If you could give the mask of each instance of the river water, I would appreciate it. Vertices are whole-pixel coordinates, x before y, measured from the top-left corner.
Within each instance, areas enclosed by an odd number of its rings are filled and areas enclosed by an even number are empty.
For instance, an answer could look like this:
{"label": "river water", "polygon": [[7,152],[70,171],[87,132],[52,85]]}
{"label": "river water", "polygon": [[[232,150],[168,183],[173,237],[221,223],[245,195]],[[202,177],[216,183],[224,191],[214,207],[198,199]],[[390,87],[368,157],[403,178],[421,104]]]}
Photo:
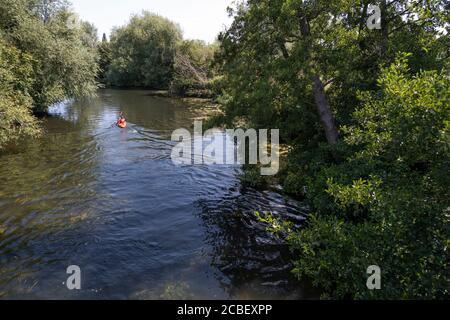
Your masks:
{"label": "river water", "polygon": [[[172,130],[183,127],[190,129],[194,120],[204,116],[209,109],[187,106],[180,102],[151,96],[145,91],[101,90],[96,98],[64,103],[50,108],[51,116],[43,120],[46,133],[42,138],[21,145],[0,157],[0,298],[7,299],[231,299],[269,298],[280,299],[311,298],[313,294],[291,276],[288,250],[277,238],[266,232],[264,226],[254,219],[254,211],[273,211],[275,215],[284,216],[299,224],[304,222],[306,211],[302,204],[273,192],[263,192],[241,188],[238,177],[241,168],[234,166],[178,166],[172,163],[170,156],[174,142],[170,141]],[[65,283],[68,277],[66,270],[72,264],[81,268],[81,290],[69,290]],[[121,109],[125,112],[129,125],[124,131],[112,125]]]}

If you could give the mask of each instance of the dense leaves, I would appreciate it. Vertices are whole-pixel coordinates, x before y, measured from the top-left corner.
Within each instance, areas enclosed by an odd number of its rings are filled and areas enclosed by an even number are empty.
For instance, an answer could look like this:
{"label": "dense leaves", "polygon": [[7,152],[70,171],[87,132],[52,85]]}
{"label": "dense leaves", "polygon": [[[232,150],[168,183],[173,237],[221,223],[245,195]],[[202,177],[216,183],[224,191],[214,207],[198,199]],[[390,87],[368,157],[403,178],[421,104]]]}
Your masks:
{"label": "dense leaves", "polygon": [[[380,65],[393,62],[397,52],[413,52],[411,63],[416,73],[421,68],[441,68],[444,60],[435,58],[449,56],[445,49],[449,44],[448,38],[439,35],[449,18],[442,11],[444,1],[432,1],[425,4],[413,4],[409,1],[374,2],[384,8],[382,30],[370,30],[365,26],[370,14],[367,1],[324,1],[248,0],[230,12],[234,17],[234,23],[221,37],[221,50],[217,57],[226,80],[225,108],[229,122],[244,117],[252,127],[267,127],[275,125],[280,128],[283,138],[287,141],[297,140],[301,137],[302,142],[323,140],[332,128],[324,124],[323,113],[327,101],[337,124],[347,124],[354,109],[358,90],[375,89]],[[314,87],[315,80],[319,80],[326,89],[325,103],[316,95],[321,91]]]}
{"label": "dense leaves", "polygon": [[[447,297],[450,293],[447,284],[449,279],[448,256],[450,227],[449,222],[450,177],[449,134],[448,121],[450,117],[450,80],[447,75],[434,72],[424,72],[412,77],[408,75],[406,60],[401,59],[382,72],[379,83],[381,91],[379,96],[370,99],[354,113],[355,124],[345,128],[345,141],[356,148],[344,163],[325,167],[319,177],[326,177],[326,190],[316,186],[314,196],[323,193],[330,201],[323,207],[320,201],[314,202],[319,214],[311,219],[309,228],[290,235],[289,241],[294,249],[300,254],[295,271],[297,275],[310,277],[332,297],[377,298],[432,298]],[[380,266],[383,271],[383,290],[370,291],[365,287],[366,267],[374,264]]]}
{"label": "dense leaves", "polygon": [[32,58],[29,54],[24,54],[15,48],[10,46],[0,36],[0,116],[1,120],[0,125],[0,147],[24,137],[35,136],[40,133],[37,120],[31,115],[32,101],[31,97],[27,93],[27,89],[34,83],[31,77],[32,71]]}
{"label": "dense leaves", "polygon": [[[220,36],[221,46],[216,58],[225,81],[221,98],[224,114],[218,120],[228,125],[243,124],[258,128],[279,128],[282,140],[291,147],[279,179],[283,182],[285,190],[308,201],[313,214],[306,229],[288,232],[287,240],[295,255],[295,275],[312,280],[328,298],[428,298],[449,296],[448,248],[450,195],[449,158],[449,42],[448,31],[449,11],[445,1],[351,1],[247,0],[229,11],[235,17],[232,26]],[[382,269],[383,289],[371,291],[366,287],[366,268],[371,265],[379,265]],[[372,13],[369,4],[379,6],[381,13],[379,29],[369,29],[366,24]]]}
{"label": "dense leaves", "polygon": [[68,10],[66,1],[10,0],[0,0],[0,37],[2,52],[0,56],[0,66],[3,75],[1,81],[0,94],[3,98],[0,107],[3,111],[0,148],[4,146],[6,142],[17,140],[23,135],[37,133],[36,121],[30,112],[44,112],[48,106],[69,97],[79,97],[93,94],[97,87],[96,80],[97,66],[96,31],[92,25],[79,21],[75,14]]}
{"label": "dense leaves", "polygon": [[215,74],[212,64],[216,47],[215,45],[206,45],[203,41],[193,40],[184,40],[178,46],[175,58],[173,78],[170,86],[171,92],[180,95],[185,95],[191,92],[197,95],[201,94],[202,90],[206,94],[210,94],[206,90],[211,86],[213,78]]}
{"label": "dense leaves", "polygon": [[111,64],[109,67],[107,78],[109,84],[116,86],[129,87],[146,87],[158,89],[167,88],[172,78],[176,49],[177,45],[181,39],[181,32],[180,27],[167,19],[157,15],[145,11],[140,15],[134,15],[126,26],[115,29],[111,36]]}
{"label": "dense leaves", "polygon": [[107,85],[121,87],[140,87],[169,90],[172,94],[179,95],[193,94],[200,95],[205,93],[208,88],[213,77],[212,63],[216,46],[206,44],[202,41],[196,40],[183,40],[180,27],[172,21],[152,13],[145,11],[140,15],[136,15],[132,17],[128,24],[113,31],[110,42],[103,41],[100,47],[100,62],[104,75],[99,78]]}

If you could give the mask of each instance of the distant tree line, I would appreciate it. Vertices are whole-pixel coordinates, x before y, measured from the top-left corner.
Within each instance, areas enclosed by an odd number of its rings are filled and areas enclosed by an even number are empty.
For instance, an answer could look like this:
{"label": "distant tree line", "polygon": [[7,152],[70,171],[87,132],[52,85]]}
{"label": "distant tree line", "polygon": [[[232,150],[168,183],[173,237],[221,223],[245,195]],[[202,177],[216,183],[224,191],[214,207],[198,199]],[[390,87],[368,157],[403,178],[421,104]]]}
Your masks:
{"label": "distant tree line", "polygon": [[208,45],[201,41],[183,40],[181,29],[177,24],[161,16],[145,11],[138,15],[134,15],[127,25],[113,29],[109,43],[105,36],[100,47],[100,64],[102,72],[101,80],[106,86],[123,87],[137,87],[169,90],[174,94],[184,95],[191,90],[206,90],[210,82],[214,76],[212,66],[215,45]]}

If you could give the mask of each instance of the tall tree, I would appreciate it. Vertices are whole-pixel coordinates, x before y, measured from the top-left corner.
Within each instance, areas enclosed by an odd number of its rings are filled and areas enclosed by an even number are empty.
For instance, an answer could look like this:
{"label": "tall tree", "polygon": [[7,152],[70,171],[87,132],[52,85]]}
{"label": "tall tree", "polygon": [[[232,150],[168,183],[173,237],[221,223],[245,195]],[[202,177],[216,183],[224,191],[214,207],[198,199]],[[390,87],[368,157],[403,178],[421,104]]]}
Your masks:
{"label": "tall tree", "polygon": [[[311,137],[304,132],[310,130],[311,117],[317,117],[322,126],[322,133],[329,145],[335,145],[339,136],[338,126],[345,122],[352,110],[348,103],[356,100],[356,92],[360,89],[375,88],[380,64],[392,62],[395,57],[395,52],[415,50],[414,59],[424,61],[424,52],[414,44],[419,41],[434,42],[440,41],[436,35],[445,24],[445,17],[442,13],[443,1],[435,0],[426,2],[405,0],[379,1],[375,3],[382,7],[383,16],[381,30],[368,30],[366,23],[371,14],[368,9],[369,2],[364,0],[348,1],[344,0],[332,1],[318,0],[314,1],[288,0],[250,0],[243,2],[235,9],[230,9],[230,14],[234,16],[234,24],[220,37],[222,48],[219,61],[227,78],[227,89],[229,96],[227,109],[230,116],[244,116],[257,124],[266,125],[273,122],[273,118],[286,122],[281,117],[289,117],[300,109],[305,120],[303,127],[295,126],[306,138]],[[433,48],[427,55],[433,56],[437,55]],[[265,119],[260,110],[265,109]],[[309,106],[314,106],[314,112]]]}
{"label": "tall tree", "polygon": [[107,39],[105,34],[103,34],[102,40],[103,41],[98,44],[98,52],[99,58],[98,56],[99,69],[98,78],[100,83],[105,84],[108,82],[107,78],[108,70],[110,66],[111,62],[111,51],[110,44]]}
{"label": "tall tree", "polygon": [[173,68],[177,46],[182,37],[180,27],[167,19],[157,15],[145,11],[140,15],[133,16],[127,25],[113,30],[110,41],[111,53],[111,63],[108,73],[108,80],[109,84],[117,86],[127,86],[131,87],[136,86],[167,89],[172,78]]}

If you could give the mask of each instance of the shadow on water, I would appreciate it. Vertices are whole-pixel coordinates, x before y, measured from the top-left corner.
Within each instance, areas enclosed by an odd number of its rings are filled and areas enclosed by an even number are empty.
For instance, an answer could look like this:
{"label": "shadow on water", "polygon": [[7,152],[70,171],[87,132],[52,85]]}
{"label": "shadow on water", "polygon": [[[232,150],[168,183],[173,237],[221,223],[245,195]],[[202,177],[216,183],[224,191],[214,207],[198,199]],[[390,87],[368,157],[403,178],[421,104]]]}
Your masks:
{"label": "shadow on water", "polygon": [[297,227],[301,227],[306,219],[307,208],[296,201],[270,191],[263,192],[252,189],[239,189],[238,185],[229,190],[227,196],[216,199],[207,199],[199,201],[199,205],[202,209],[201,215],[207,229],[206,240],[212,247],[212,263],[218,270],[218,277],[223,287],[233,299],[265,299],[269,298],[286,299],[308,299],[317,297],[317,293],[306,283],[300,284],[291,273],[293,266],[291,262],[291,255],[287,246],[279,237],[267,231],[267,226],[256,218],[255,211],[264,212],[271,212],[274,216],[291,222]]}
{"label": "shadow on water", "polygon": [[[76,124],[54,117],[49,117],[43,122],[48,133],[46,138],[20,146],[16,152],[1,156],[0,174],[3,178],[0,188],[0,296],[15,297],[30,294],[42,279],[42,269],[47,275],[57,271],[59,262],[69,259],[72,252],[82,245],[76,234],[88,232],[90,224],[86,222],[95,219],[95,208],[101,197],[97,194],[95,184],[96,178],[94,169],[99,151],[93,138],[80,132]],[[77,170],[71,170],[75,165]]]}
{"label": "shadow on water", "polygon": [[[96,98],[63,103],[50,108],[51,116],[44,120],[46,134],[41,139],[23,144],[14,151],[0,156],[0,278],[0,298],[121,299],[152,299],[277,298],[308,298],[311,294],[291,278],[287,248],[269,233],[254,218],[254,210],[269,211],[287,216],[302,223],[306,211],[301,205],[274,193],[263,193],[252,190],[240,191],[238,176],[240,169],[234,166],[177,166],[169,159],[174,144],[170,139],[171,131],[182,127],[191,128],[194,120],[204,116],[207,111],[174,103],[167,99],[150,97],[145,91],[102,90]],[[66,267],[77,264],[82,269],[82,290],[69,291],[66,287]],[[124,131],[112,126],[120,110],[125,112],[129,125]]]}

